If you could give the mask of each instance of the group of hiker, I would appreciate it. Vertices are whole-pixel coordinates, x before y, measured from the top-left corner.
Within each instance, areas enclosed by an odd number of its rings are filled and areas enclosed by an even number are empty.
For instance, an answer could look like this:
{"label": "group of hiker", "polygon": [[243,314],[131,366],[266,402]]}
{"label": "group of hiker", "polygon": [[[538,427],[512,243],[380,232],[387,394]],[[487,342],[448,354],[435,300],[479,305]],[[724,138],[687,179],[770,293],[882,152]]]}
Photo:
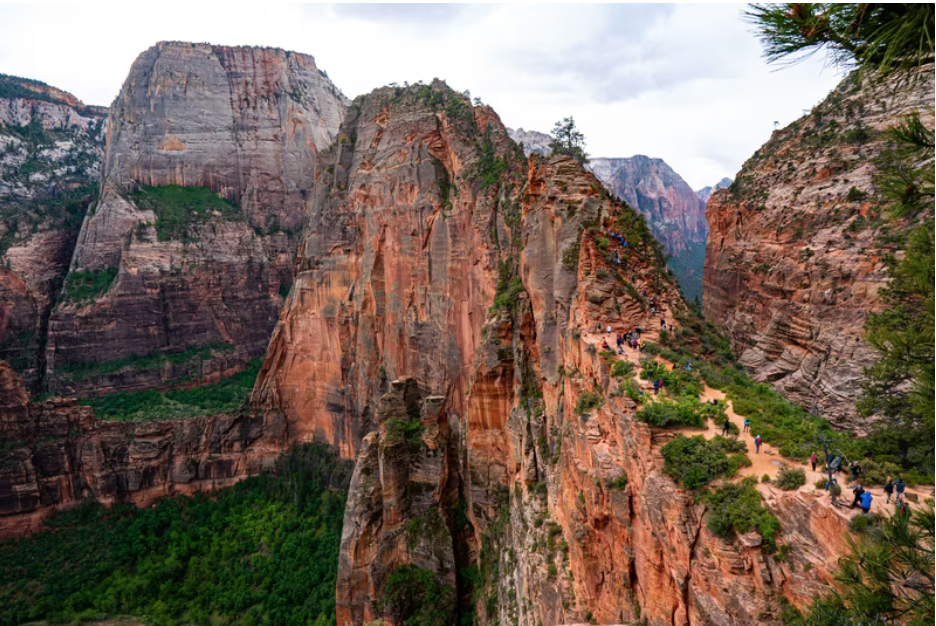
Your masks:
{"label": "group of hiker", "polygon": [[[829,454],[826,460],[826,469],[831,470],[833,474],[847,471],[850,477],[851,487],[854,498],[849,508],[853,509],[859,506],[864,514],[870,514],[873,498],[873,494],[862,486],[858,480],[862,470],[858,461],[852,461],[846,469],[844,455]],[[904,496],[907,485],[900,476],[895,479],[888,477],[883,489],[886,496],[886,503],[890,505],[892,496],[899,513],[906,514],[910,512]],[[825,489],[829,491],[833,506],[840,506],[837,501],[836,488],[838,484],[837,478],[833,475],[831,479],[825,483]],[[813,471],[817,471],[818,457],[814,451],[809,458]]]}
{"label": "group of hiker", "polygon": [[623,346],[626,345],[631,348],[638,351],[642,351],[645,344],[645,342],[641,339],[642,329],[638,324],[633,331],[622,333],[618,333],[616,339],[618,354],[624,354]]}

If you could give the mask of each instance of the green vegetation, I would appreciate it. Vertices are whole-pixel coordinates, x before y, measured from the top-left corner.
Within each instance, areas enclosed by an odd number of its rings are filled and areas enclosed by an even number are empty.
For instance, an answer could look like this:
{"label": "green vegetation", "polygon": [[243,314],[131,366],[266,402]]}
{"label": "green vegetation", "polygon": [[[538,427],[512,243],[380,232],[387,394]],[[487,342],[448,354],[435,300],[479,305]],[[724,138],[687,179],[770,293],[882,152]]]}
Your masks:
{"label": "green vegetation", "polygon": [[706,242],[697,242],[687,241],[688,249],[668,259],[668,267],[675,275],[685,299],[690,302],[697,300],[701,301],[702,287],[702,273],[705,257]]}
{"label": "green vegetation", "polygon": [[630,377],[632,374],[634,369],[634,365],[631,361],[615,360],[611,368],[611,375],[615,377]]}
{"label": "green vegetation", "polygon": [[155,187],[142,187],[130,194],[129,198],[140,208],[153,210],[156,215],[156,226],[158,241],[174,240],[184,242],[190,242],[193,226],[214,220],[223,221],[243,220],[243,216],[238,207],[205,187],[186,187],[173,185]]}
{"label": "green vegetation", "polygon": [[603,405],[604,401],[603,394],[591,391],[582,392],[577,401],[574,411],[577,415],[584,415],[589,413],[593,410]]}
{"label": "green vegetation", "polygon": [[87,362],[64,361],[56,364],[55,372],[68,374],[72,380],[79,380],[91,377],[117,372],[126,367],[131,367],[135,369],[145,369],[161,367],[166,364],[182,365],[210,359],[214,352],[231,352],[234,348],[231,344],[221,343],[217,343],[204,346],[191,346],[180,352],[165,352],[155,351],[142,355],[133,355],[126,357],[98,363]]}
{"label": "green vegetation", "polygon": [[118,267],[103,268],[84,272],[75,271],[68,274],[66,280],[63,301],[67,303],[79,303],[97,298],[109,290],[117,277]]}
{"label": "green vegetation", "polygon": [[60,623],[117,614],[137,614],[153,625],[194,624],[334,624],[337,565],[345,502],[352,464],[338,459],[330,447],[306,444],[283,455],[272,470],[211,493],[160,499],[153,508],[139,509],[127,504],[108,509],[94,503],[50,517],[45,524],[51,529],[22,540],[0,543],[0,626],[10,626],[40,619]]}
{"label": "green vegetation", "polygon": [[783,490],[795,490],[806,484],[806,476],[804,470],[796,468],[783,467],[778,473],[774,483],[777,487]]}
{"label": "green vegetation", "polygon": [[627,487],[628,482],[628,478],[626,474],[622,474],[607,482],[610,489],[622,491]]}
{"label": "green vegetation", "polygon": [[756,489],[756,478],[746,478],[737,483],[726,483],[707,495],[705,499],[709,507],[706,513],[708,529],[717,536],[727,538],[736,533],[743,534],[756,530],[763,538],[765,550],[772,551],[776,549],[775,537],[780,527],[779,521],[762,506],[760,493]]}
{"label": "green vegetation", "polygon": [[[0,220],[7,228],[0,238],[0,254],[5,254],[10,247],[22,237],[21,233],[34,233],[41,226],[77,233],[80,229],[88,206],[96,196],[98,187],[97,182],[72,189],[56,188],[51,194],[43,194],[31,201],[24,203],[0,200]],[[77,156],[78,161],[75,166],[81,169],[84,152]],[[36,123],[37,132],[44,132],[41,126]],[[8,131],[15,127],[7,126],[3,130]]]}
{"label": "green vegetation", "polygon": [[687,426],[697,428],[703,428],[709,418],[714,418],[719,425],[725,418],[725,409],[723,403],[715,406],[699,401],[698,397],[688,394],[678,396],[676,401],[661,400],[650,402],[636,414],[636,418],[655,427],[667,428]]}
{"label": "green vegetation", "polygon": [[717,436],[707,441],[702,435],[687,437],[680,434],[661,448],[665,463],[664,467],[667,473],[688,489],[695,490],[700,489],[712,481],[729,473],[730,467],[727,453],[743,453],[746,449],[745,445],[738,440]]}
{"label": "green vegetation", "polygon": [[565,155],[573,158],[582,164],[588,163],[588,156],[585,150],[585,141],[584,136],[576,127],[572,115],[555,123],[553,130],[550,132],[553,138],[549,145],[553,155]]}
{"label": "green vegetation", "polygon": [[124,392],[79,400],[81,405],[93,407],[96,417],[107,420],[130,421],[146,421],[166,419],[181,419],[213,414],[234,414],[246,404],[261,366],[261,358],[249,362],[243,371],[218,382],[198,387],[174,389],[163,391],[152,390]]}
{"label": "green vegetation", "polygon": [[382,610],[388,613],[395,624],[410,626],[446,626],[452,622],[456,608],[455,591],[452,587],[440,583],[431,571],[409,564],[397,567],[386,580],[380,602]]}

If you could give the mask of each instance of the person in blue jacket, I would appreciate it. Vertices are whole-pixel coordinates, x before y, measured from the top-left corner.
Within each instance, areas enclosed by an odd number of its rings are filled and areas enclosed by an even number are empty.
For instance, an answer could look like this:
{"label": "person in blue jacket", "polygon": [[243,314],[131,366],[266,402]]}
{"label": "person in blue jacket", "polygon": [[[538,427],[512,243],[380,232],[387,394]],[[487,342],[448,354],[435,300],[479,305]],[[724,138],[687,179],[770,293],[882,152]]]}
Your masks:
{"label": "person in blue jacket", "polygon": [[864,514],[869,514],[871,506],[872,500],[872,495],[870,491],[866,490],[861,494],[861,509]]}

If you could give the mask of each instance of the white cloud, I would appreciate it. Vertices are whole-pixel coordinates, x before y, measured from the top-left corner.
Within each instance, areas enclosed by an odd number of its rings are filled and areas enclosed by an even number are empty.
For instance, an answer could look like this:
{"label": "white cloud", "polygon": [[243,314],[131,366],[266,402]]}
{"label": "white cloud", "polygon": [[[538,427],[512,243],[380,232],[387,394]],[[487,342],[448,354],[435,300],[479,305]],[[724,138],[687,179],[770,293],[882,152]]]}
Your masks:
{"label": "white cloud", "polygon": [[58,8],[0,6],[0,72],[38,79],[67,90],[89,103],[110,104],[138,53],[160,40],[208,41],[219,44],[276,46],[310,54],[350,98],[387,83],[445,78],[455,89],[467,89],[495,107],[506,124],[547,132],[559,118],[573,114],[588,139],[589,152],[596,156],[630,156],[637,153],[663,158],[696,189],[736,173],[743,162],[768,138],[775,120],[786,125],[819,101],[840,79],[817,58],[779,72],[763,64],[758,41],[740,15],[745,5],[273,5],[260,7],[189,5],[182,16],[168,5],[124,4],[118,8],[83,5]]}

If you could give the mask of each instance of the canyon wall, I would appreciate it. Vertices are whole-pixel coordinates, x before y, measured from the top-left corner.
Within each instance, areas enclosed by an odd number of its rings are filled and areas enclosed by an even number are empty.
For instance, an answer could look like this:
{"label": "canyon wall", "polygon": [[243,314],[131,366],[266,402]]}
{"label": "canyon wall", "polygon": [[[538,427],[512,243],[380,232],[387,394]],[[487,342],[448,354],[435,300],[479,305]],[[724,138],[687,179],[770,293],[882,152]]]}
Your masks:
{"label": "canyon wall", "polygon": [[731,186],[712,195],[707,211],[710,232],[705,259],[703,305],[705,316],[729,336],[734,351],[756,379],[769,382],[790,400],[815,409],[836,424],[861,432],[868,425],[854,414],[864,369],[876,360],[876,352],[862,339],[862,329],[868,314],[881,308],[878,292],[887,282],[886,256],[899,253],[893,232],[907,228],[908,221],[894,223],[884,214],[876,180],[880,172],[879,160],[893,147],[886,131],[911,111],[919,111],[924,124],[933,129],[933,65],[919,69],[913,81],[869,79],[862,83],[854,76],[847,78],[809,114],[783,129],[774,131],[769,141],[746,162]]}
{"label": "canyon wall", "polygon": [[131,502],[144,507],[158,497],[192,493],[227,485],[272,465],[286,445],[286,423],[259,419],[245,412],[186,420],[135,422],[106,422],[95,419],[91,408],[79,406],[74,398],[54,397],[39,403],[31,401],[20,379],[5,362],[0,361],[0,518],[0,538],[21,535],[42,529],[42,520],[57,509],[71,507],[89,498],[105,504]]}
{"label": "canyon wall", "polygon": [[331,143],[343,116],[346,100],[309,56],[275,49],[163,42],[139,55],[110,111],[100,197],[84,219],[62,298],[50,319],[46,357],[50,389],[80,395],[149,388],[186,380],[214,380],[239,370],[250,360],[262,356],[291,280],[292,267],[317,155]]}
{"label": "canyon wall", "polygon": [[[617,387],[606,362],[585,339],[609,324],[615,332],[659,323],[643,297],[655,296],[664,317],[686,307],[658,247],[632,245],[616,266],[597,235],[605,228],[636,226],[643,218],[606,191],[592,174],[568,157],[524,159],[493,112],[436,83],[378,90],[354,101],[331,150],[321,155],[293,285],[252,395],[252,408],[269,419],[286,419],[290,438],[326,440],[356,462],[346,509],[339,564],[337,597],[339,625],[394,620],[382,594],[402,565],[429,571],[447,611],[475,615],[481,624],[647,621],[652,624],[741,624],[778,620],[781,596],[802,607],[828,585],[829,566],[840,551],[841,519],[805,495],[766,492],[770,506],[785,509],[785,530],[796,544],[785,564],[768,555],[752,537],[721,540],[705,529],[705,506],[665,475],[654,431],[634,418],[636,407]],[[597,408],[576,410],[597,395]]]}
{"label": "canyon wall", "polygon": [[39,385],[44,367],[44,348],[48,320],[67,272],[84,214],[96,194],[104,148],[105,108],[84,105],[70,94],[36,81],[0,75],[0,358],[8,361],[33,390]]}

